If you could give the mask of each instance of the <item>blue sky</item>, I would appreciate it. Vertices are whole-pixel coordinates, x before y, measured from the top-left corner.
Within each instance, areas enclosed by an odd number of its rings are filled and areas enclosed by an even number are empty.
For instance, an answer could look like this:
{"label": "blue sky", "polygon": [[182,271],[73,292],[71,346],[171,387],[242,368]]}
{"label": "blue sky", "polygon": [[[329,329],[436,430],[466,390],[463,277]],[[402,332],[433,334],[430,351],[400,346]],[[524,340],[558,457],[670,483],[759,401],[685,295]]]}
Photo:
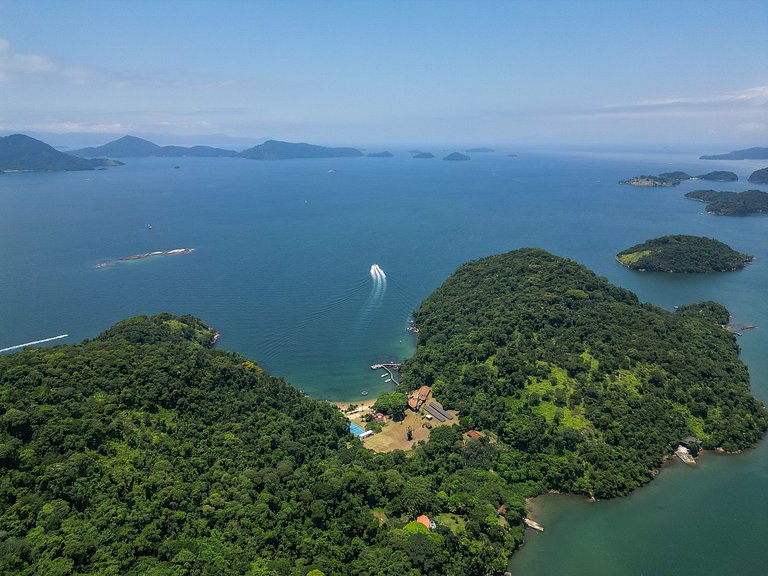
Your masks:
{"label": "blue sky", "polygon": [[429,143],[537,145],[589,145],[600,144],[728,146],[768,145],[768,0],[682,1],[568,1],[364,2],[152,1],[0,0],[0,133],[19,131],[205,135],[221,134],[356,145]]}

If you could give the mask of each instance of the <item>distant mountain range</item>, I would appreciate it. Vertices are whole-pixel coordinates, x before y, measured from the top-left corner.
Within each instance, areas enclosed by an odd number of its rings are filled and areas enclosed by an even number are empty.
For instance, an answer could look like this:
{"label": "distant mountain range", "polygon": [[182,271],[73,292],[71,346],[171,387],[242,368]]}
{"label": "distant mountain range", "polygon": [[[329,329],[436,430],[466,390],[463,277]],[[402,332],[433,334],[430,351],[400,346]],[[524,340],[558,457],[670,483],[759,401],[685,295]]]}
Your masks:
{"label": "distant mountain range", "polygon": [[117,161],[104,159],[85,159],[61,152],[41,141],[22,134],[15,134],[5,137],[0,137],[0,172],[5,171],[66,171],[89,170],[100,167],[121,165],[123,163]]}
{"label": "distant mountain range", "polygon": [[738,150],[723,154],[713,155],[704,155],[699,157],[700,159],[709,160],[734,160],[757,159],[768,159],[768,148],[762,147],[753,147],[746,149]]}
{"label": "distant mountain range", "polygon": [[334,148],[302,143],[294,143],[270,140],[240,152],[206,146],[194,146],[190,147],[176,146],[160,146],[144,139],[131,136],[125,136],[102,146],[79,149],[71,153],[83,157],[105,156],[121,158],[132,157],[239,157],[251,159],[271,160],[307,158],[330,158],[363,156],[362,152],[353,148]]}
{"label": "distant mountain range", "polygon": [[115,158],[138,157],[235,157],[239,155],[236,151],[228,150],[206,146],[194,146],[190,147],[178,146],[160,146],[142,138],[127,135],[101,146],[84,148],[72,151],[73,155],[88,158],[106,156]]}

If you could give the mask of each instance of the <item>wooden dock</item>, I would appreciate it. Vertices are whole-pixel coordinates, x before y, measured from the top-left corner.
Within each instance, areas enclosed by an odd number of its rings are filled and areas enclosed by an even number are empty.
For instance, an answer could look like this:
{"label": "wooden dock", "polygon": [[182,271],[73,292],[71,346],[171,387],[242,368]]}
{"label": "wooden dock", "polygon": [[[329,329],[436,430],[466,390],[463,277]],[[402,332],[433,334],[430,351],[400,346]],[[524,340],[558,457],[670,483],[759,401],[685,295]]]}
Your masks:
{"label": "wooden dock", "polygon": [[369,367],[373,370],[379,370],[383,369],[388,373],[395,385],[399,385],[399,381],[395,377],[394,372],[399,371],[401,364],[399,363],[382,363],[380,364],[374,364]]}

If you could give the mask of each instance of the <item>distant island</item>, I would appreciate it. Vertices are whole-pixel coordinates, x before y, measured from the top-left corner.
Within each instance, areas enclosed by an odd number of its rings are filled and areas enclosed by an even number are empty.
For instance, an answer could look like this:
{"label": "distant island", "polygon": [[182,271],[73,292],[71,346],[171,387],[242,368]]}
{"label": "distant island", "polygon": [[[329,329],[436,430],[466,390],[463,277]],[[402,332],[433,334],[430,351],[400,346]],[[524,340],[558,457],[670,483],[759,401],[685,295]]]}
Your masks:
{"label": "distant island", "polygon": [[95,268],[106,268],[122,262],[138,260],[159,256],[169,256],[189,254],[195,251],[193,248],[179,248],[181,249],[176,249],[164,251],[158,251],[130,256],[124,257],[114,260],[101,263],[95,266]]}
{"label": "distant island", "polygon": [[19,171],[69,171],[92,170],[99,167],[116,166],[122,165],[120,161],[105,159],[85,159],[61,152],[41,141],[22,134],[15,134],[5,137],[0,137],[0,172]]}
{"label": "distant island", "polygon": [[465,150],[465,152],[470,153],[493,153],[494,151],[493,149],[486,147],[479,147],[477,148],[473,148]]}
{"label": "distant island", "polygon": [[680,184],[681,178],[669,176],[669,174],[683,174],[689,178],[691,177],[683,172],[675,172],[673,173],[667,173],[656,176],[652,175],[642,175],[623,180],[619,180],[618,184],[642,187],[665,187],[676,186]]}
{"label": "distant island", "polygon": [[671,172],[667,172],[659,174],[658,177],[665,180],[675,180],[680,181],[687,180],[693,178],[693,177],[683,171],[673,171]]}
{"label": "distant island", "polygon": [[448,155],[443,158],[444,161],[466,161],[471,159],[470,156],[465,155],[458,152],[455,152]]}
{"label": "distant island", "polygon": [[752,183],[763,184],[768,184],[768,168],[763,168],[755,171],[748,177],[748,182]]}
{"label": "distant island", "polygon": [[618,262],[630,269],[640,271],[653,271],[673,273],[697,273],[720,272],[739,270],[754,259],[754,257],[734,250],[724,243],[711,238],[683,235],[670,235],[648,240],[619,252],[616,257]]}
{"label": "distant island", "polygon": [[141,138],[127,135],[101,146],[84,148],[72,151],[71,154],[82,157],[89,158],[97,156],[105,156],[118,158],[133,157],[234,157],[240,155],[235,151],[205,146],[194,146],[190,147],[178,146],[161,146]]}
{"label": "distant island", "polygon": [[709,155],[704,155],[699,157],[699,159],[708,160],[734,160],[757,159],[768,159],[768,148],[762,147],[753,147],[748,149],[736,150],[725,154]]}
{"label": "distant island", "polygon": [[703,180],[722,182],[729,182],[738,181],[738,177],[735,173],[728,171],[713,171],[706,174],[697,176],[696,178]]}
{"label": "distant island", "polygon": [[264,143],[243,151],[238,155],[244,158],[262,160],[276,160],[310,158],[362,157],[363,153],[355,148],[343,147],[334,148],[304,143],[295,143],[273,140],[269,140]]}
{"label": "distant island", "polygon": [[738,180],[737,176],[734,172],[720,171],[715,171],[705,174],[696,176],[692,176],[685,172],[681,171],[673,171],[659,174],[658,176],[650,175],[641,175],[628,179],[619,181],[619,184],[629,185],[643,187],[653,187],[678,186],[682,180],[696,179],[725,182],[734,181]]}
{"label": "distant island", "polygon": [[711,214],[735,216],[740,216],[758,213],[768,213],[768,193],[757,190],[750,190],[743,192],[738,192],[707,190],[695,190],[685,194],[685,198],[702,201],[707,203],[706,211]]}
{"label": "distant island", "polygon": [[391,152],[387,151],[382,151],[384,152],[369,153],[365,156],[375,158],[390,158],[394,156]]}
{"label": "distant island", "polygon": [[413,158],[418,159],[430,159],[435,157],[434,154],[427,152],[419,152],[413,156]]}

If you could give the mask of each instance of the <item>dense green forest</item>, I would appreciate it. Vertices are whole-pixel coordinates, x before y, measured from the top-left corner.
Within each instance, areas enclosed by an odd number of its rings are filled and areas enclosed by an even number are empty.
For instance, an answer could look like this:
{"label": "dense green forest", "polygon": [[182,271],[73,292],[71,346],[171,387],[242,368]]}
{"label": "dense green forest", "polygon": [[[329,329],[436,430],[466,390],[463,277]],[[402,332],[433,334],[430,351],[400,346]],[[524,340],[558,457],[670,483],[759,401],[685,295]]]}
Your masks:
{"label": "dense green forest", "polygon": [[727,245],[715,239],[685,235],[671,235],[648,240],[619,252],[616,257],[620,263],[634,270],[685,273],[698,273],[730,271],[740,269],[753,260],[752,256],[735,251]]}
{"label": "dense green forest", "polygon": [[743,192],[737,192],[706,190],[695,190],[685,194],[686,198],[703,201],[707,203],[706,209],[708,213],[723,215],[739,216],[757,213],[768,213],[768,193],[757,190],[750,190]]}
{"label": "dense green forest", "polygon": [[[308,573],[357,576],[482,575],[505,568],[508,556],[521,540],[524,497],[537,489],[525,484],[511,485],[491,469],[498,450],[485,441],[464,441],[458,428],[436,429],[429,443],[410,453],[377,454],[365,449],[348,431],[347,420],[331,405],[312,400],[237,354],[209,349],[214,333],[197,319],[166,314],[122,321],[97,338],[77,345],[34,349],[0,357],[0,569],[2,575],[197,575],[304,576]],[[413,520],[422,513],[439,520],[434,532]],[[500,505],[507,505],[504,517],[496,513]]]}
{"label": "dense green forest", "polygon": [[[460,426],[441,426],[410,452],[372,453],[348,432],[348,422],[332,405],[312,400],[237,354],[211,349],[214,332],[194,317],[165,314],[122,321],[98,337],[77,345],[32,349],[0,358],[0,574],[156,575],[345,576],[484,576],[502,571],[523,535],[524,498],[552,489],[606,497],[623,494],[651,479],[654,469],[684,436],[695,435],[703,446],[739,450],[756,442],[766,428],[766,409],[750,396],[747,368],[739,361],[735,338],[719,326],[728,310],[713,302],[684,306],[675,314],[639,302],[632,293],[612,285],[573,262],[531,248],[468,263],[457,270],[416,312],[420,343],[415,356],[403,365],[401,389],[380,399],[381,408],[400,415],[405,389],[429,383],[439,401],[461,411]],[[486,431],[485,438],[469,439],[461,432],[472,427]],[[422,513],[436,521],[434,531],[414,520]]]}
{"label": "dense green forest", "polygon": [[724,182],[730,182],[738,180],[738,176],[734,173],[729,171],[713,171],[706,174],[700,175],[695,178],[704,180]]}
{"label": "dense green forest", "polygon": [[704,447],[736,451],[756,443],[767,427],[766,409],[750,395],[748,371],[739,358],[735,337],[713,322],[723,317],[722,307],[696,306],[675,314],[640,302],[632,292],[613,286],[577,263],[536,249],[526,249],[466,263],[423,303],[414,316],[419,330],[417,352],[402,365],[402,383],[410,389],[430,384],[436,397],[447,407],[461,411],[463,426],[480,428],[500,440],[494,469],[509,482],[535,481],[541,488],[604,496],[622,495],[652,479],[653,470],[681,439],[693,434]]}

